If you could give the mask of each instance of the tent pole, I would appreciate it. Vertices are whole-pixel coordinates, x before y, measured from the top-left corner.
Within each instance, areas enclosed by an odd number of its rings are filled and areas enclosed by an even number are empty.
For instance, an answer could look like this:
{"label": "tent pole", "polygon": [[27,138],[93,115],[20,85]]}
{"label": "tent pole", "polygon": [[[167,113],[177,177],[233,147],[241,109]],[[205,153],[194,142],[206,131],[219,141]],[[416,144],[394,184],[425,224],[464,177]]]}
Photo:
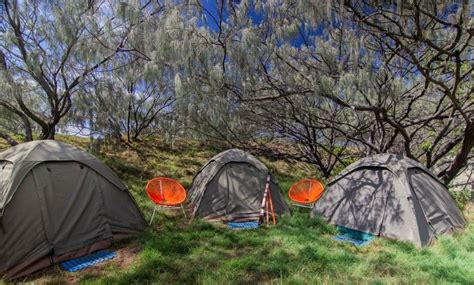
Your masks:
{"label": "tent pole", "polygon": [[[269,200],[270,208],[272,216],[272,220],[274,225],[276,224],[276,221],[274,209],[272,199],[271,188],[269,191]],[[268,216],[268,213],[267,214]]]}
{"label": "tent pole", "polygon": [[266,204],[266,223],[268,226],[269,222],[269,202],[271,198],[270,199],[270,194],[269,192],[267,197]]}
{"label": "tent pole", "polygon": [[265,221],[264,218],[265,207],[266,205],[269,185],[271,177],[270,174],[267,177],[266,183],[263,195],[262,203],[261,204],[261,208],[259,218],[263,223]]}

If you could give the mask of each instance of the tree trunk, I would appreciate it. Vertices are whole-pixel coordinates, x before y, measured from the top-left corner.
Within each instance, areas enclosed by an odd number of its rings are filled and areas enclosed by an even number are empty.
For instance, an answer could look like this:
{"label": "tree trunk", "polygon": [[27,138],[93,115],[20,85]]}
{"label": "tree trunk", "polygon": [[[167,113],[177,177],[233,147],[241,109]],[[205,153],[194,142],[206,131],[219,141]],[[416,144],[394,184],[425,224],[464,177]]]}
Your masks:
{"label": "tree trunk", "polygon": [[33,134],[32,130],[31,125],[27,117],[25,116],[21,116],[24,122],[23,126],[24,124],[25,140],[26,142],[33,141]]}
{"label": "tree trunk", "polygon": [[48,124],[48,127],[42,129],[41,138],[43,140],[54,140],[55,138],[55,129],[56,125],[50,124]]}
{"label": "tree trunk", "polygon": [[132,105],[131,98],[128,105],[127,122],[127,141],[128,143],[132,143],[131,138],[131,119]]}
{"label": "tree trunk", "polygon": [[135,131],[133,136],[133,140],[137,142],[140,142],[140,138],[139,138],[141,133],[142,132],[138,130],[136,131]]}
{"label": "tree trunk", "polygon": [[12,137],[5,133],[1,132],[0,133],[0,137],[4,139],[12,146],[14,146],[18,144],[18,142],[12,138]]}
{"label": "tree trunk", "polygon": [[468,158],[472,149],[474,146],[474,124],[467,124],[464,135],[464,139],[462,143],[461,148],[455,157],[454,160],[448,168],[442,171],[437,175],[447,186],[458,174],[467,164]]}

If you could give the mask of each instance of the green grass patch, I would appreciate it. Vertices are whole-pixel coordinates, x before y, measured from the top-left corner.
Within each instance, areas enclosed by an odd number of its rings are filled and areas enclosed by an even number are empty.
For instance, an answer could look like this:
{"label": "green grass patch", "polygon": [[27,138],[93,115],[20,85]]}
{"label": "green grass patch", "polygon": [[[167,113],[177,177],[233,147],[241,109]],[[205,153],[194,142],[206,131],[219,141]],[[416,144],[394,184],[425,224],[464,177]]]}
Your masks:
{"label": "green grass patch", "polygon": [[[378,238],[366,247],[358,247],[331,240],[337,229],[318,219],[309,219],[309,209],[292,207],[292,215],[282,217],[276,226],[263,226],[259,229],[232,231],[220,224],[185,219],[179,211],[160,210],[155,217],[153,227],[131,241],[114,245],[119,250],[123,248],[138,248],[126,266],[113,260],[102,266],[99,271],[86,270],[78,273],[66,273],[56,269],[31,281],[40,283],[61,283],[75,281],[85,284],[251,284],[259,283],[278,284],[474,284],[474,228],[471,224],[464,231],[442,237],[431,247],[420,249],[411,244]],[[125,148],[118,150],[103,146],[98,157],[116,171],[128,186],[147,219],[150,219],[153,205],[147,198],[144,189],[147,180],[155,176],[167,176],[180,180],[187,188],[191,183],[193,176],[206,161],[222,149],[191,144],[180,144],[174,149],[163,147],[158,142],[148,141],[137,151]],[[287,197],[288,188],[299,179],[309,177],[319,178],[318,173],[304,165],[289,162],[261,159],[276,175],[284,196]],[[474,220],[474,206],[468,203],[465,212],[469,221]],[[70,142],[87,148],[87,141],[65,138]]]}

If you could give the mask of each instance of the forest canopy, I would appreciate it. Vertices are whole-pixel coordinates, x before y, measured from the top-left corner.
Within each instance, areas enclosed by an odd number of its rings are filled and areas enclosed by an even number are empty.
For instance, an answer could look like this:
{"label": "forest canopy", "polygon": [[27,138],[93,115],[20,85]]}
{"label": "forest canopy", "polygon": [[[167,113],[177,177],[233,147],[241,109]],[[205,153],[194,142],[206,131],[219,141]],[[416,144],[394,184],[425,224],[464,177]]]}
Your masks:
{"label": "forest canopy", "polygon": [[355,158],[378,153],[402,154],[421,162],[436,173],[447,184],[474,158],[474,89],[472,76],[474,67],[474,8],[466,1],[424,1],[416,0],[380,1],[356,0],[313,1],[205,0],[200,1],[144,0],[117,1],[105,0],[72,1],[2,0],[0,24],[0,137],[11,144],[38,139],[54,139],[57,132],[78,134],[129,145],[138,144],[149,136],[161,136],[172,142],[176,138],[211,139],[258,153],[310,163],[326,177],[331,176],[339,165],[346,165]]}

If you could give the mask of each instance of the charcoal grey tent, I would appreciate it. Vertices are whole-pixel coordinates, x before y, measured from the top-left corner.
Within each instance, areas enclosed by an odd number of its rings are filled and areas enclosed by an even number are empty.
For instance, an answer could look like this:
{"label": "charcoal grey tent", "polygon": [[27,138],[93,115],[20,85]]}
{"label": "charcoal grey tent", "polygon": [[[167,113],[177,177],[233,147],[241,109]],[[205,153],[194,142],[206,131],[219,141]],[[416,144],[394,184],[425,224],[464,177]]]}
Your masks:
{"label": "charcoal grey tent", "polygon": [[55,141],[35,141],[17,145],[8,149],[0,154],[0,277],[3,273],[9,278],[14,278],[28,274],[57,262],[81,256],[110,246],[111,240],[124,238],[132,235],[145,228],[146,224],[140,211],[125,186],[112,170],[91,155],[67,144]]}
{"label": "charcoal grey tent", "polygon": [[429,170],[419,163],[406,157],[388,154],[381,154],[362,159],[350,165],[329,183],[323,195],[317,202],[311,212],[311,217],[319,216],[336,225],[381,236],[406,241],[410,241],[419,246],[429,245],[435,237],[462,227],[465,223],[463,216],[445,187]]}
{"label": "charcoal grey tent", "polygon": [[[212,220],[237,221],[254,220],[258,218],[267,177],[270,173],[266,166],[253,156],[239,149],[232,149],[223,152],[217,155],[204,165],[195,177],[191,186],[188,192],[188,200],[193,216]],[[270,186],[275,214],[289,213],[288,207],[283,199],[278,184],[272,175]]]}

